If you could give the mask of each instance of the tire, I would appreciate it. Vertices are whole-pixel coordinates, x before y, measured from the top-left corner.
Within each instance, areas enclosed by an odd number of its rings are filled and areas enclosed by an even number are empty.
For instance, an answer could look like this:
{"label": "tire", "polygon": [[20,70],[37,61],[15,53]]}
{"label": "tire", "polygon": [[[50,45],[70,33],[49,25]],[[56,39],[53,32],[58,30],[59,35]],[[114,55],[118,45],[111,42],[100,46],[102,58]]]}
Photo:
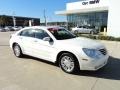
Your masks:
{"label": "tire", "polygon": [[17,44],[16,43],[13,47],[14,54],[15,56],[20,58],[21,57],[23,56],[22,51],[19,45]]}
{"label": "tire", "polygon": [[93,35],[94,35],[94,31],[90,31],[90,34]]}
{"label": "tire", "polygon": [[78,34],[78,31],[76,30],[73,32],[76,34]]}
{"label": "tire", "polygon": [[64,53],[60,56],[59,61],[59,65],[61,69],[65,72],[70,74],[73,73],[74,73],[79,70],[79,64],[77,60],[72,54],[68,53]]}

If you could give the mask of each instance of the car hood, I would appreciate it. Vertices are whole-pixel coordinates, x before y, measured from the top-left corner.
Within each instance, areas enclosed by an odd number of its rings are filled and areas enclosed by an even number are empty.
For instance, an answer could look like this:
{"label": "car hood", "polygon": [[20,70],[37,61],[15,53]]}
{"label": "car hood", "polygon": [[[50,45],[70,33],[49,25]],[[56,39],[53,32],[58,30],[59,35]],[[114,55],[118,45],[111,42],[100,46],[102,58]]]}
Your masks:
{"label": "car hood", "polygon": [[105,48],[103,44],[95,40],[90,39],[82,37],[78,37],[76,38],[64,40],[60,40],[59,43],[59,45],[64,46],[71,47],[71,48],[75,46],[76,47],[86,48],[97,49]]}

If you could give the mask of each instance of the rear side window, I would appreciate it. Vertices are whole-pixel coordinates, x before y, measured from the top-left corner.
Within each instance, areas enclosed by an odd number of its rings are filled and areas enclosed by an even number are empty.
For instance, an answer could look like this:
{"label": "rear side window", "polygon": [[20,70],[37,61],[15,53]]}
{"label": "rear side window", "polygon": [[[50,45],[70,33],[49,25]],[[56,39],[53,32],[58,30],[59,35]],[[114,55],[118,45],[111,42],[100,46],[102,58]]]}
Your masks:
{"label": "rear side window", "polygon": [[19,35],[22,36],[31,37],[35,37],[35,31],[31,29],[26,29],[28,30],[23,30],[22,33],[21,31]]}

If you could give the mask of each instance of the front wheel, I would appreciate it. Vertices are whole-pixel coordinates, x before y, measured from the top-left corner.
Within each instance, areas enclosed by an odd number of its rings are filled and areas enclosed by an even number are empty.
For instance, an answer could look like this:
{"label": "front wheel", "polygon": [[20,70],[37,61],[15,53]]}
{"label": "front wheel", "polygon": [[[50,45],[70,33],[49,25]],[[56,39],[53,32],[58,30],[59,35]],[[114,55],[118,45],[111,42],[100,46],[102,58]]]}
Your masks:
{"label": "front wheel", "polygon": [[72,54],[68,53],[64,53],[60,56],[59,61],[59,65],[64,72],[69,73],[73,73],[79,69],[78,65],[79,67],[77,60],[76,59]]}
{"label": "front wheel", "polygon": [[19,45],[17,44],[16,44],[13,46],[13,50],[16,57],[22,57],[23,56],[22,51]]}
{"label": "front wheel", "polygon": [[76,34],[78,34],[78,31],[76,30],[73,32]]}

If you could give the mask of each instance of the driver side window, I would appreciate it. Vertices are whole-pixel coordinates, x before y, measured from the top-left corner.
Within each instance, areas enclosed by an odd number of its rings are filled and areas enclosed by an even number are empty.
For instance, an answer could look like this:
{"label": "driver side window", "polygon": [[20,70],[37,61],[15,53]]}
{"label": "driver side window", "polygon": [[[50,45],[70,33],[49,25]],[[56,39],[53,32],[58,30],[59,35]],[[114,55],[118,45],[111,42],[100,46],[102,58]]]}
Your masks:
{"label": "driver side window", "polygon": [[36,29],[35,36],[35,38],[43,40],[43,38],[48,37],[50,37],[46,31],[40,29]]}

